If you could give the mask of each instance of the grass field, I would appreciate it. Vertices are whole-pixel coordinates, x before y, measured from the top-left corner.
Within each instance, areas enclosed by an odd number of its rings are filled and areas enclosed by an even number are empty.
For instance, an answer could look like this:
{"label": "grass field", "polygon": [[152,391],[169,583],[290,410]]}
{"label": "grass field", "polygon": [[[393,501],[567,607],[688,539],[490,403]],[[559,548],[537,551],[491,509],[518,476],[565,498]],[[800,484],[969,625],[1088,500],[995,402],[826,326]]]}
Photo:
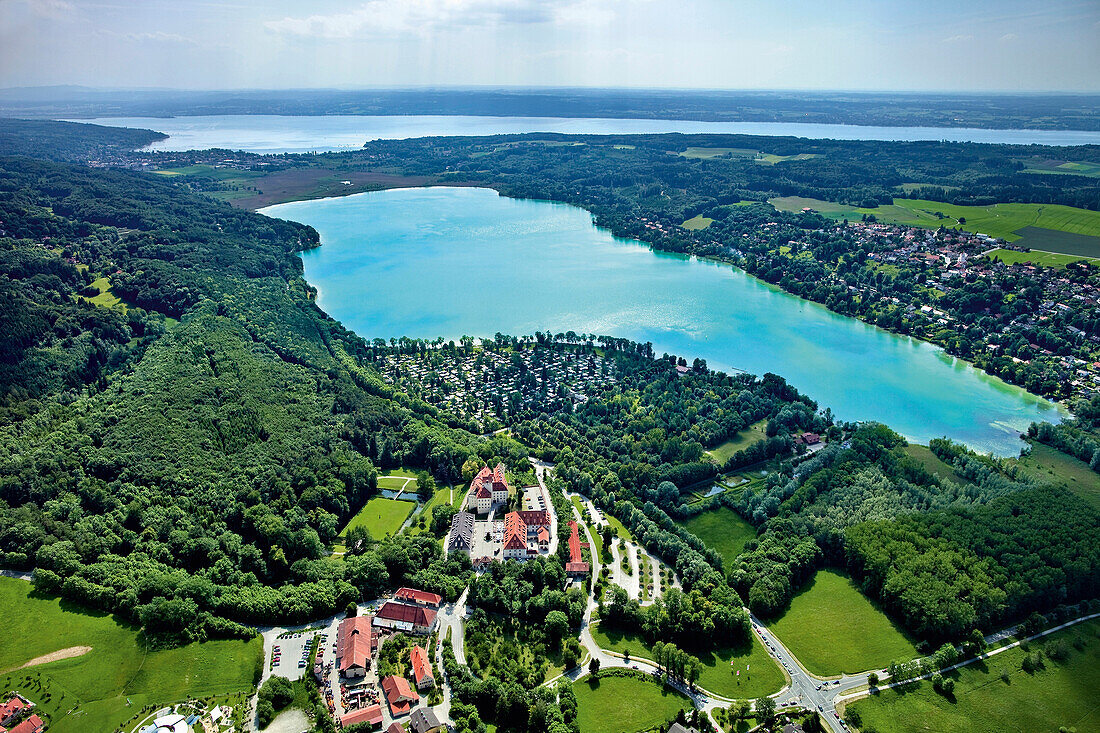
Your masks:
{"label": "grass field", "polygon": [[1034,251],[1071,256],[1077,258],[1086,258],[1092,260],[1100,259],[1100,236],[1087,235],[1038,227],[1030,226],[1017,230],[1016,234],[1020,236],[1015,244],[1029,248]]}
{"label": "grass field", "polygon": [[84,733],[88,731],[114,731],[140,713],[142,706],[184,701],[188,697],[231,696],[249,691],[262,663],[262,641],[213,641],[172,649],[149,651],[140,635],[135,629],[110,616],[58,600],[36,595],[28,582],[0,577],[0,616],[3,620],[3,631],[0,635],[0,670],[9,670],[37,657],[74,646],[90,646],[92,650],[81,656],[0,674],[0,690],[18,690],[37,704],[50,733]]}
{"label": "grass field", "polygon": [[753,149],[718,147],[689,147],[684,151],[678,154],[683,157],[702,159],[711,159],[726,156],[742,158],[755,158],[759,155],[759,151]]}
{"label": "grass field", "polygon": [[860,592],[846,575],[828,569],[819,571],[793,599],[787,612],[768,626],[810,672],[820,675],[835,675],[884,668],[890,661],[912,659],[919,655],[909,638]]}
{"label": "grass field", "polygon": [[689,230],[699,230],[706,229],[715,220],[699,214],[683,222],[682,227]]}
{"label": "grass field", "polygon": [[736,453],[756,443],[766,439],[765,429],[767,421],[761,420],[745,429],[740,431],[734,439],[725,442],[707,451],[710,456],[722,466],[726,461]]}
{"label": "grass field", "polygon": [[756,537],[757,533],[753,526],[728,507],[723,506],[716,509],[704,512],[678,523],[683,527],[701,539],[709,547],[719,552],[729,569],[736,557],[743,551],[745,544]]}
{"label": "grass field", "polygon": [[585,678],[574,683],[572,687],[577,698],[580,733],[636,733],[649,730],[662,725],[673,719],[681,709],[690,710],[693,706],[684,696],[656,681],[634,677],[607,676],[598,678]]}
{"label": "grass field", "polygon": [[1055,268],[1063,268],[1068,264],[1080,261],[1084,259],[1094,263],[1099,261],[1091,258],[1033,250],[1025,253],[1012,250],[997,249],[988,253],[988,257],[1008,264],[1029,263],[1041,266]]}
{"label": "grass field", "polygon": [[[1100,730],[1100,623],[1094,620],[1069,628],[1048,638],[1065,640],[1069,656],[1061,663],[1044,654],[1045,667],[1029,674],[1020,669],[1025,652],[1019,647],[947,674],[956,681],[953,696],[948,698],[935,692],[927,681],[896,690],[888,690],[850,705],[849,709],[860,713],[863,731],[900,732],[951,731],[955,733],[987,733],[1057,731],[1061,725],[1081,733]],[[1031,654],[1049,643],[1044,640],[1030,644]],[[1072,644],[1079,639],[1084,648],[1078,651]]]}
{"label": "grass field", "polygon": [[1100,163],[1086,162],[1064,162],[1047,160],[1043,161],[1032,161],[1030,166],[1022,172],[1033,173],[1067,175],[1077,175],[1100,178]]}
{"label": "grass field", "polygon": [[[937,228],[941,225],[952,227],[958,226],[967,231],[978,232],[1010,241],[1020,240],[1024,236],[1018,232],[1025,228],[1053,230],[1092,237],[1100,237],[1100,213],[1068,206],[1047,204],[998,204],[986,206],[963,206],[917,199],[895,198],[893,204],[870,209],[859,208],[837,203],[802,197],[779,197],[768,200],[774,207],[783,211],[797,212],[808,207],[830,218],[858,219],[864,214],[873,214],[880,222]],[[1027,246],[1039,248],[1032,239]],[[965,224],[958,223],[960,218],[965,220]]]}
{"label": "grass field", "polygon": [[927,471],[942,480],[951,480],[963,484],[970,483],[956,473],[952,467],[938,457],[927,446],[911,444],[902,448],[905,453],[920,462]]}
{"label": "grass field", "polygon": [[778,163],[789,161],[796,161],[807,160],[820,157],[820,154],[805,153],[785,156],[773,154],[762,153],[756,158],[756,162],[771,165]]}
{"label": "grass field", "polygon": [[1093,471],[1085,463],[1038,442],[1032,442],[1030,454],[1019,461],[1021,468],[1028,474],[1065,488],[1083,498],[1093,506],[1100,509],[1100,475]]}
{"label": "grass field", "polygon": [[126,308],[126,304],[110,290],[110,282],[108,277],[102,277],[93,281],[91,285],[99,290],[98,294],[89,298],[82,298],[89,302],[103,307],[114,308],[118,308],[125,312]]}
{"label": "grass field", "polygon": [[[782,688],[786,677],[754,635],[751,645],[738,648],[723,648],[711,653],[694,653],[705,666],[697,684],[710,692],[731,698],[753,698],[773,693]],[[652,660],[653,656],[650,646],[640,637],[630,634],[624,634],[614,630],[605,631],[598,625],[592,628],[593,638],[601,648],[621,652],[628,652],[633,656]]]}
{"label": "grass field", "polygon": [[343,537],[352,527],[365,526],[373,538],[378,539],[396,533],[415,506],[414,502],[409,501],[389,499],[382,497],[374,497],[359,511],[341,531],[340,536]]}

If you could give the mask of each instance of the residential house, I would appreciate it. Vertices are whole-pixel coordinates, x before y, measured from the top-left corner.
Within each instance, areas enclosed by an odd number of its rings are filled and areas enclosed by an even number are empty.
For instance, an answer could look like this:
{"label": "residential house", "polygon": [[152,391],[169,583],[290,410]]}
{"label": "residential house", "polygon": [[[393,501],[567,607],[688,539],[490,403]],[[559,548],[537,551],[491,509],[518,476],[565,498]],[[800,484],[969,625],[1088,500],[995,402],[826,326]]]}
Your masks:
{"label": "residential house", "polygon": [[35,714],[33,714],[10,730],[10,733],[41,733],[44,729],[44,722]]}
{"label": "residential house", "polygon": [[437,614],[434,610],[420,606],[404,604],[394,601],[388,601],[383,604],[374,617],[373,624],[377,627],[418,634],[427,634],[433,628]]}
{"label": "residential house", "polygon": [[412,709],[419,701],[419,696],[414,692],[406,679],[393,674],[382,679],[381,686],[391,712],[392,717],[396,718],[410,713]]}
{"label": "residential house", "polygon": [[21,716],[26,711],[30,710],[35,706],[30,701],[17,694],[13,694],[11,698],[0,706],[0,725],[6,726],[11,724]]}
{"label": "residential house", "polygon": [[340,674],[346,677],[363,677],[371,665],[371,661],[378,648],[378,635],[372,626],[372,618],[368,616],[357,616],[340,621],[337,631],[335,662]]}
{"label": "residential house", "polygon": [[422,646],[414,645],[410,651],[411,666],[415,683],[418,690],[429,690],[435,686],[435,682],[427,652]]}
{"label": "residential house", "polygon": [[678,722],[673,722],[669,729],[668,733],[698,733],[697,729],[690,727],[688,727]]}
{"label": "residential house", "polygon": [[431,708],[420,708],[411,713],[409,729],[413,733],[443,733],[446,729]]}

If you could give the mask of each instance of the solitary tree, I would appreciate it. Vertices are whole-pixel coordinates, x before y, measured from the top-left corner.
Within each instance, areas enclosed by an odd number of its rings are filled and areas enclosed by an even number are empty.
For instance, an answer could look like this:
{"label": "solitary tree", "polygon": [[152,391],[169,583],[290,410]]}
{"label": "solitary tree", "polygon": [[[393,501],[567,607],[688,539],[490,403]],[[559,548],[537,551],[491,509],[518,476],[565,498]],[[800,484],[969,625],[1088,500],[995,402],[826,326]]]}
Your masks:
{"label": "solitary tree", "polygon": [[598,658],[594,657],[590,660],[588,667],[589,673],[593,676],[597,676],[600,669],[600,662]]}
{"label": "solitary tree", "polygon": [[770,725],[775,716],[776,708],[776,703],[772,698],[766,697],[761,697],[756,700],[754,704],[754,710],[757,718],[766,725]]}
{"label": "solitary tree", "polygon": [[878,685],[879,681],[879,677],[877,673],[872,672],[868,676],[868,682],[869,686],[874,687]]}

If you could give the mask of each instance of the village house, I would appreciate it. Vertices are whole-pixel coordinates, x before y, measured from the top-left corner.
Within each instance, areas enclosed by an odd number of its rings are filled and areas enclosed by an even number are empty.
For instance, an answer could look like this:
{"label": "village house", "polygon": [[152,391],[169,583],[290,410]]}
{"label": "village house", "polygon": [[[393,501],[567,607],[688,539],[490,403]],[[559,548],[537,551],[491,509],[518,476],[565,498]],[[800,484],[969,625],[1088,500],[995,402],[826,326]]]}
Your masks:
{"label": "village house", "polygon": [[340,621],[337,631],[335,662],[340,674],[346,677],[363,677],[371,665],[371,661],[378,649],[378,636],[372,625],[371,616],[358,616]]}
{"label": "village house", "polygon": [[13,693],[12,697],[0,706],[0,725],[7,726],[13,724],[20,716],[34,708],[34,704],[20,695]]}
{"label": "village house", "polygon": [[505,559],[525,559],[528,553],[526,525],[522,521],[518,512],[510,512],[505,516],[504,525],[504,532],[503,555]]}
{"label": "village house", "polygon": [[409,730],[413,733],[443,733],[447,728],[440,722],[434,711],[430,708],[419,708],[413,712],[409,722]]}
{"label": "village house", "polygon": [[10,733],[42,733],[44,729],[44,724],[37,714],[33,714],[10,730]]}
{"label": "village house", "polygon": [[373,626],[422,635],[428,634],[434,625],[437,613],[431,609],[420,606],[405,604],[393,601],[388,601],[383,604],[374,617]]}
{"label": "village house", "polygon": [[382,679],[381,686],[391,712],[392,717],[396,718],[410,713],[412,709],[419,701],[419,696],[414,692],[405,678],[391,675]]}
{"label": "village house", "polygon": [[411,667],[413,672],[414,681],[417,689],[422,691],[431,689],[435,686],[435,682],[427,652],[422,646],[414,645],[410,652]]}

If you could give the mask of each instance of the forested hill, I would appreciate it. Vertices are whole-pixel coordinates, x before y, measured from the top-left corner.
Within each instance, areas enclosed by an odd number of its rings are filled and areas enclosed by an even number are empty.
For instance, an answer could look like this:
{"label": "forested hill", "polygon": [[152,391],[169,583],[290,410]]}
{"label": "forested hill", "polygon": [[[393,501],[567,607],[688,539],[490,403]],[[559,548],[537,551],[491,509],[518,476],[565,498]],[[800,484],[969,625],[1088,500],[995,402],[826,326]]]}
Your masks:
{"label": "forested hill", "polygon": [[127,152],[167,138],[164,134],[150,130],[125,128],[64,122],[16,119],[0,119],[0,155],[22,155],[60,161],[85,161],[111,163],[120,161]]}
{"label": "forested hill", "polygon": [[0,565],[37,568],[39,585],[161,628],[197,636],[241,630],[234,623],[303,620],[332,612],[341,604],[422,571],[446,577],[437,542],[403,538],[343,563],[327,559],[338,525],[374,491],[378,464],[424,466],[443,479],[453,479],[470,456],[510,456],[522,462],[524,453],[505,438],[485,442],[436,420],[434,408],[392,395],[376,376],[360,369],[352,355],[362,343],[314,308],[296,252],[318,242],[313,229],[233,209],[144,174],[0,157],[0,517]]}

